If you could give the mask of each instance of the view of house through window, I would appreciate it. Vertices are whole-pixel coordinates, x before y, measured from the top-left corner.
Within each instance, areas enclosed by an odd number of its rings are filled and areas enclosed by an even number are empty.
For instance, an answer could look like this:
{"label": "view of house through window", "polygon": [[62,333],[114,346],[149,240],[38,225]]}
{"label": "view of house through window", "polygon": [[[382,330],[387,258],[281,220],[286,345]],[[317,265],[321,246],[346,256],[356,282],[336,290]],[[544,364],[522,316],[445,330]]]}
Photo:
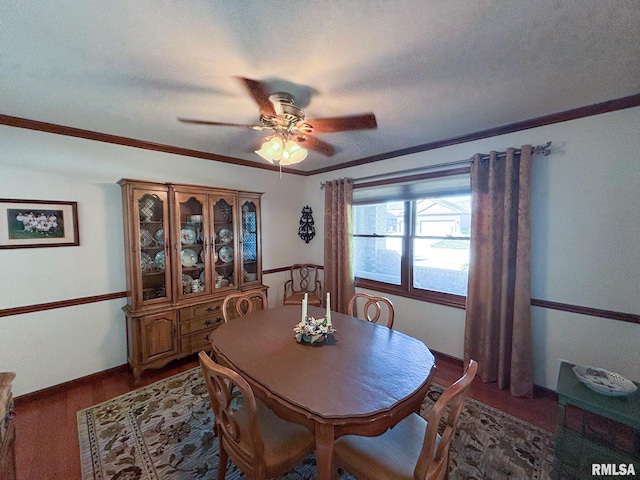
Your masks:
{"label": "view of house through window", "polygon": [[424,198],[406,201],[390,202],[354,206],[354,257],[356,277],[399,286],[406,291],[424,290],[466,296],[469,258],[471,212],[470,207],[470,194],[462,195]]}

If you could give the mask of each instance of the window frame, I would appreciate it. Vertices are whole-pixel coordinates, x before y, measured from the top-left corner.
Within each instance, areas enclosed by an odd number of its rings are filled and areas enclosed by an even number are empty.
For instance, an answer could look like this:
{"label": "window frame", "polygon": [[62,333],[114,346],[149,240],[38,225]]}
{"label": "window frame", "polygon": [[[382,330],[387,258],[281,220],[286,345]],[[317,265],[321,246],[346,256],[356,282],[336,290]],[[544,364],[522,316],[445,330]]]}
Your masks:
{"label": "window frame", "polygon": [[[416,206],[419,199],[405,199],[400,201],[405,202],[404,215],[405,228],[403,235],[358,234],[354,232],[351,238],[386,238],[393,237],[402,239],[403,251],[400,268],[400,285],[359,277],[354,278],[356,287],[428,302],[462,309],[466,309],[466,296],[414,287],[413,277],[414,247],[414,239],[441,238],[440,236],[416,236]],[[353,205],[353,208],[367,205],[367,203]],[[453,239],[469,239],[466,237],[453,237]],[[430,198],[439,198],[437,195]],[[394,201],[390,199],[385,203]]]}

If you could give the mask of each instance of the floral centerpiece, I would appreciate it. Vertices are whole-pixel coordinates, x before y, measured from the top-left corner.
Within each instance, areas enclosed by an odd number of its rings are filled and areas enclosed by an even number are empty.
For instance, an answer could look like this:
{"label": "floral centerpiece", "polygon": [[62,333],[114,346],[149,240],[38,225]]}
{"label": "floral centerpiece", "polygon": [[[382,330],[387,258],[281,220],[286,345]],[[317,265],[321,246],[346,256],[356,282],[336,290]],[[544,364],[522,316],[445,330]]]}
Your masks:
{"label": "floral centerpiece", "polygon": [[295,337],[298,342],[304,342],[312,344],[324,341],[330,333],[336,332],[331,323],[330,298],[329,292],[327,293],[326,310],[326,317],[316,318],[307,315],[307,308],[308,296],[305,292],[305,296],[302,303],[302,313],[301,322],[294,326]]}
{"label": "floral centerpiece", "polygon": [[324,341],[328,334],[332,333],[336,330],[331,325],[327,323],[327,318],[325,317],[319,318],[307,317],[304,322],[301,322],[294,327],[295,337],[298,342],[302,342],[311,343]]}

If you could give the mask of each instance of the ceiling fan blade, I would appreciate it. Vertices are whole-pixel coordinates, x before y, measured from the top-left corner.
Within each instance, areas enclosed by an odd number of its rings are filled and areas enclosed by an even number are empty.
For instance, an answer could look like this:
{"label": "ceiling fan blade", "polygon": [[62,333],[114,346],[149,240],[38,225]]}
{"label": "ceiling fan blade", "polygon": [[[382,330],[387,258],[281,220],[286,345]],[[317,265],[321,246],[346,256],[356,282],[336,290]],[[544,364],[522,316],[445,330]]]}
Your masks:
{"label": "ceiling fan blade", "polygon": [[328,156],[331,156],[335,154],[335,147],[332,145],[324,141],[309,135],[302,135],[295,138],[296,141],[301,147],[313,150]]}
{"label": "ceiling fan blade", "polygon": [[262,83],[258,81],[242,77],[236,77],[244,83],[252,97],[259,107],[261,115],[267,118],[271,118],[277,116],[273,105]]}
{"label": "ceiling fan blade", "polygon": [[373,129],[377,128],[377,124],[375,116],[372,112],[363,114],[340,117],[334,117],[304,120],[296,127],[303,133],[318,134],[339,132],[343,131],[367,129]]}
{"label": "ceiling fan blade", "polygon": [[185,123],[205,125],[222,126],[242,127],[257,130],[261,130],[265,128],[264,126],[258,125],[241,124],[222,122],[209,121],[199,120],[192,119],[178,118],[179,121]]}

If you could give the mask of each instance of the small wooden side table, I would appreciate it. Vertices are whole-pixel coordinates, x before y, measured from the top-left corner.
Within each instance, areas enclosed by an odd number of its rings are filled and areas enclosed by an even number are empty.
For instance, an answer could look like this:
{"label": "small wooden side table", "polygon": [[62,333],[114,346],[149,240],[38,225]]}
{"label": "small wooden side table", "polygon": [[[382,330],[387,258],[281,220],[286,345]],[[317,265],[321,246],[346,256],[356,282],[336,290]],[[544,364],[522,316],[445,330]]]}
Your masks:
{"label": "small wooden side table", "polygon": [[573,371],[570,363],[562,362],[560,369],[557,387],[559,410],[555,450],[554,479],[606,478],[602,476],[592,477],[592,464],[614,464],[617,469],[623,463],[627,469],[629,464],[633,464],[636,474],[640,474],[640,388],[630,395],[622,397],[608,396],[594,391],[582,384]]}

